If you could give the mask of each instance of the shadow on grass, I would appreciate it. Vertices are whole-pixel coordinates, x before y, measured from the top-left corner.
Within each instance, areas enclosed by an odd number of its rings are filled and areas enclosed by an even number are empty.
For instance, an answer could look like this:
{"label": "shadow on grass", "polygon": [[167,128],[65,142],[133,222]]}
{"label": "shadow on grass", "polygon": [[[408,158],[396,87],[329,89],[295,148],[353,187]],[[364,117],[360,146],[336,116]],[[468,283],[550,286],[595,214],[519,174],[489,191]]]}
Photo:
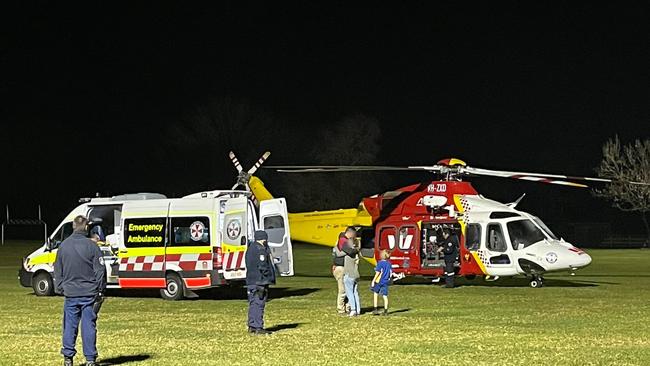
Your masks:
{"label": "shadow on grass", "polygon": [[151,356],[147,354],[140,354],[138,355],[131,355],[119,356],[106,359],[100,359],[100,364],[108,366],[111,365],[120,365],[128,363],[143,361],[147,360],[151,358]]}
{"label": "shadow on grass", "polygon": [[[523,278],[503,278],[496,281],[488,282],[480,278],[472,280],[468,280],[464,278],[457,278],[455,282],[455,287],[501,287],[505,288],[524,287],[529,287],[529,279]],[[606,284],[611,285],[618,285],[618,283],[601,281],[582,280],[578,279],[573,280],[569,280],[550,278],[544,279],[544,287],[560,287],[564,288],[587,287],[595,287]],[[422,285],[439,286],[444,288],[444,278],[438,282],[432,283],[431,279],[420,277],[410,277],[397,282],[393,285],[405,286]]]}
{"label": "shadow on grass", "polygon": [[[224,286],[200,291],[196,291],[198,298],[185,300],[197,301],[206,300],[246,300],[247,296],[245,287],[233,286]],[[301,296],[305,296],[321,290],[320,288],[299,288],[277,287],[269,287],[269,300],[291,297]],[[127,289],[117,290],[107,290],[107,295],[111,297],[124,298],[160,298],[159,290],[140,289],[132,290]]]}
{"label": "shadow on grass", "polygon": [[[396,310],[389,309],[389,311],[388,315],[390,315],[400,313],[408,312],[412,309],[410,308],[404,308],[400,309],[394,309]],[[371,314],[374,309],[374,307],[362,307],[362,314]],[[383,305],[379,305],[381,306],[378,308],[380,312],[383,312]]]}
{"label": "shadow on grass", "polygon": [[288,329],[293,329],[297,328],[303,324],[305,323],[290,323],[286,324],[279,324],[265,329],[272,332],[277,332]]}

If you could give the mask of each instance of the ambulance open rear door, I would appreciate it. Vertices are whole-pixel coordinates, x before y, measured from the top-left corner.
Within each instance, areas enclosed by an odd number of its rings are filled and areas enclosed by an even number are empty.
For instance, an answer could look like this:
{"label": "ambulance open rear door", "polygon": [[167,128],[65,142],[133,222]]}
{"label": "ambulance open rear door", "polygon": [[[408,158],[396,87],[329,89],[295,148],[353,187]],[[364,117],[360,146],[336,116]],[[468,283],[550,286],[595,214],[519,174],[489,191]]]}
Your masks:
{"label": "ambulance open rear door", "polygon": [[282,197],[277,199],[265,200],[260,202],[259,226],[267,232],[269,238],[268,243],[272,253],[274,263],[278,271],[281,276],[292,276],[294,273],[293,265],[292,246],[290,238],[290,232],[286,202]]}
{"label": "ambulance open rear door", "polygon": [[221,231],[221,248],[223,257],[222,261],[223,275],[226,280],[241,280],[245,279],[245,253],[248,243],[248,199],[244,196],[227,199],[224,209]]}

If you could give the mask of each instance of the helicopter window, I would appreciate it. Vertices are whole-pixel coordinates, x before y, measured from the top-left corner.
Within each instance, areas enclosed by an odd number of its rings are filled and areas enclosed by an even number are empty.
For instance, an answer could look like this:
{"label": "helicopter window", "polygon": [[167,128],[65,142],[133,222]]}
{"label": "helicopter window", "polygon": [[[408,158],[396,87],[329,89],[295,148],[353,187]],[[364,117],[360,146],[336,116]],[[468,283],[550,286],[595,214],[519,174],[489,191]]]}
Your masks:
{"label": "helicopter window", "polygon": [[404,250],[408,250],[412,248],[416,237],[416,228],[413,226],[402,226],[399,231],[399,238],[398,245],[399,249]]}
{"label": "helicopter window", "polygon": [[379,250],[383,250],[385,249],[391,251],[395,246],[395,231],[396,231],[394,227],[385,227],[381,229],[379,238],[380,238],[379,246]]}
{"label": "helicopter window", "polygon": [[553,233],[543,221],[537,217],[533,217],[533,219],[538,226],[542,228],[542,229],[550,238],[555,240],[559,240],[557,236]]}
{"label": "helicopter window", "polygon": [[520,217],[520,215],[516,213],[512,212],[502,212],[496,211],[498,212],[492,212],[489,217],[491,219],[501,219],[515,217]]}
{"label": "helicopter window", "polygon": [[480,224],[469,224],[466,229],[465,246],[468,250],[473,251],[478,250],[480,245],[481,232],[481,228]]}
{"label": "helicopter window", "polygon": [[487,249],[493,251],[501,252],[505,252],[507,249],[504,236],[500,224],[493,223],[488,225]]}
{"label": "helicopter window", "polygon": [[518,250],[521,244],[524,248],[545,239],[545,237],[541,230],[530,220],[518,220],[507,223],[507,226],[510,238],[511,244],[514,250]]}

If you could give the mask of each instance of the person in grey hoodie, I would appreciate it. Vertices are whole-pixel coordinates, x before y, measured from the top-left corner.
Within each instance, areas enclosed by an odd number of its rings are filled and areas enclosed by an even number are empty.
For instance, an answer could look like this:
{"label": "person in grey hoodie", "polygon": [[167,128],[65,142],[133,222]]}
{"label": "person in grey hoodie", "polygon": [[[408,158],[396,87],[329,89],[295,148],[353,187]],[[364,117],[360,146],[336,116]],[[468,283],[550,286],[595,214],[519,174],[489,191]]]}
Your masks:
{"label": "person in grey hoodie", "polygon": [[358,267],[359,260],[358,253],[358,247],[354,246],[351,248],[345,248],[346,255],[344,259],[344,274],[343,279],[348,300],[351,310],[349,316],[352,317],[357,316],[361,313],[360,300],[358,290],[358,284],[360,276],[359,274]]}
{"label": "person in grey hoodie", "polygon": [[96,346],[96,329],[97,313],[103,299],[103,295],[106,285],[106,271],[101,251],[97,245],[86,236],[88,219],[80,215],[73,220],[73,234],[62,242],[58,250],[54,268],[55,291],[65,297],[64,303],[62,348],[61,352],[64,357],[64,366],[72,366],[74,357],[76,353],[75,345],[80,321],[83,350],[87,366],[96,366],[97,351]]}

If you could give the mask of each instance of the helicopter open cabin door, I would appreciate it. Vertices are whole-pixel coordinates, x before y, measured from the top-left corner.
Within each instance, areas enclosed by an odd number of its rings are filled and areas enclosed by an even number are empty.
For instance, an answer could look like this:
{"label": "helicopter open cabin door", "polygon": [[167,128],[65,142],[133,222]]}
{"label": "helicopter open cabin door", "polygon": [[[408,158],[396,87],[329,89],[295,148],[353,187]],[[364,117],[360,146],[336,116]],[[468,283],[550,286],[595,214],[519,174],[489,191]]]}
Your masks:
{"label": "helicopter open cabin door", "polygon": [[487,224],[484,252],[484,261],[486,261],[486,269],[489,275],[504,276],[516,274],[514,262],[505,239],[503,227],[499,222],[491,222]]}
{"label": "helicopter open cabin door", "polygon": [[272,252],[273,260],[278,272],[282,276],[292,276],[294,273],[293,265],[292,246],[290,238],[290,232],[286,202],[283,198],[260,201],[260,220],[259,227],[263,228],[268,234],[268,244]]}
{"label": "helicopter open cabin door", "polygon": [[245,278],[245,254],[247,246],[248,224],[249,213],[248,208],[248,199],[244,196],[240,196],[228,199],[225,203],[223,211],[223,218],[221,230],[221,248],[223,257],[222,262],[224,278],[228,280]]}

